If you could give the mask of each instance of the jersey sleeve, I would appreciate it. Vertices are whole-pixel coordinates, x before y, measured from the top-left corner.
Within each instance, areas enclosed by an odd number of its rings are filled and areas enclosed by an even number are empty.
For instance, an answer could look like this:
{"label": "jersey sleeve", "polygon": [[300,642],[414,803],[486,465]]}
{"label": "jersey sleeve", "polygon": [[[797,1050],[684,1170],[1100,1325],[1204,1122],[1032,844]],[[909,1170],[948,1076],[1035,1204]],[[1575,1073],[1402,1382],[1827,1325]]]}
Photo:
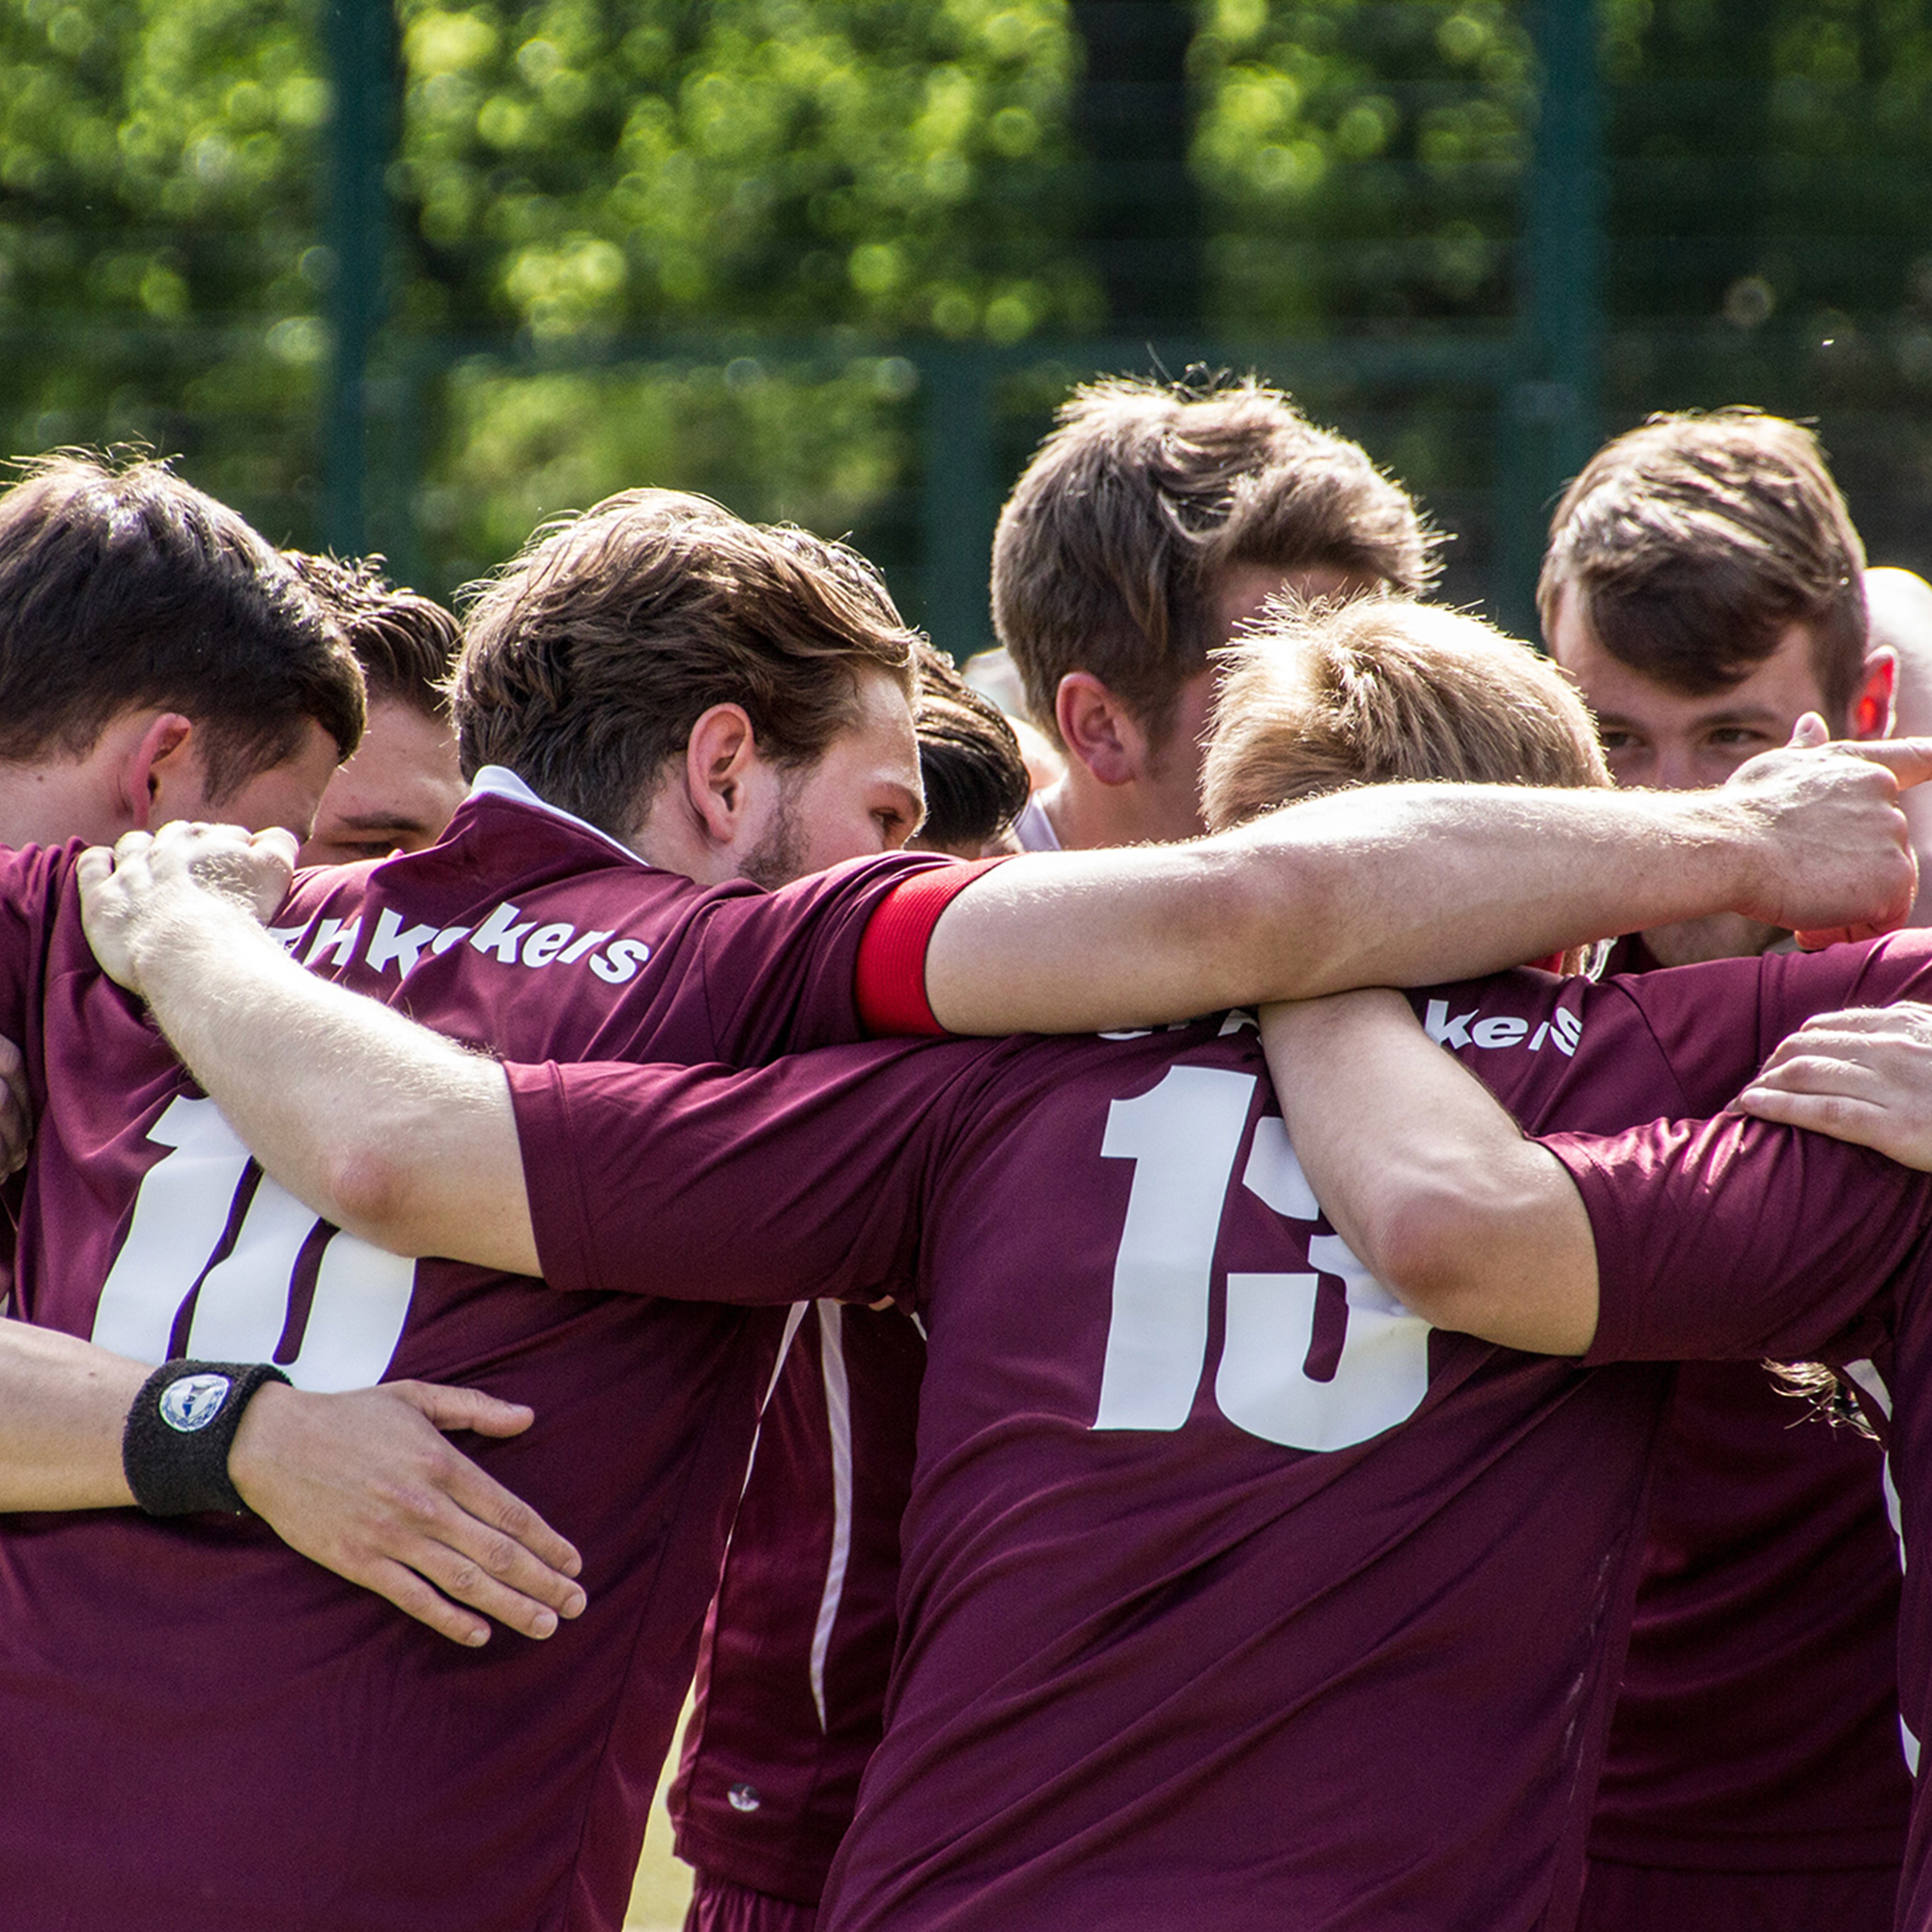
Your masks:
{"label": "jersey sleeve", "polygon": [[[903,854],[847,863],[768,894],[723,894],[706,912],[703,969],[719,1054],[736,1065],[755,1065],[781,1055],[862,1040],[880,1031],[935,1032],[923,992],[924,949],[944,906],[995,861],[968,865],[937,855]],[[861,1000],[861,952],[867,961],[867,999]]]}
{"label": "jersey sleeve", "polygon": [[726,1068],[593,1064],[507,1066],[543,1275],[552,1288],[751,1303],[912,1297],[921,1208],[952,1114],[988,1046],[965,1042],[922,1048],[911,1044],[829,1049],[745,1073]]}
{"label": "jersey sleeve", "polygon": [[1870,1350],[1858,1339],[1884,1327],[1894,1285],[1926,1241],[1932,1177],[1901,1168],[1868,1150],[1743,1117],[1727,1115],[1701,1122],[1655,1122],[1616,1136],[1551,1135],[1541,1143],[1565,1165],[1582,1196],[1594,1233],[1599,1267],[1600,1322],[1586,1361],[1823,1357],[1848,1360]]}
{"label": "jersey sleeve", "polygon": [[0,848],[0,1033],[27,1051],[31,1067],[36,1058],[29,1034],[49,940],[58,885],[71,874],[72,860],[82,848],[78,842],[67,847]]}

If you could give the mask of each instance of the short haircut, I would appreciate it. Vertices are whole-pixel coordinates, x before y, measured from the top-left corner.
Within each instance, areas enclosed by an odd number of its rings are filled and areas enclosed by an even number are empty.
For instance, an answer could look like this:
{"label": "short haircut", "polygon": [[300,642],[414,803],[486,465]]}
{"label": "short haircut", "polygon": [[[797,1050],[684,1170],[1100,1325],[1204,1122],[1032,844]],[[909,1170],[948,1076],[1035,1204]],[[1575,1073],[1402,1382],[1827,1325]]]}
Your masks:
{"label": "short haircut", "polygon": [[355,748],[364,724],[363,680],[347,641],[282,555],[234,512],[150,459],[117,461],[64,451],[27,465],[25,478],[0,496],[0,759],[16,762],[86,755],[115,717],[151,705],[180,712],[193,722],[209,799],[215,804],[297,752],[306,721],[321,724],[345,757]]}
{"label": "short haircut", "polygon": [[1288,802],[1352,786],[1396,781],[1436,781],[1554,786],[1607,786],[1612,782],[1590,714],[1568,680],[1538,653],[1470,615],[1403,600],[1373,599],[1278,611],[1255,636],[1230,648],[1204,770],[1204,816],[1216,832],[1240,824]]}
{"label": "short haircut", "polygon": [[1021,748],[1010,724],[991,701],[967,685],[945,654],[924,643],[920,654],[920,693],[915,721],[926,810],[919,836],[923,842],[949,850],[988,845],[1006,833],[1027,805],[1030,786]]}
{"label": "short haircut", "polygon": [[1407,495],[1353,442],[1311,424],[1289,397],[1251,379],[1209,391],[1126,380],[1101,381],[1076,389],[1006,504],[995,538],[992,580],[995,630],[1020,668],[1034,720],[1058,741],[1054,697],[1065,674],[1087,669],[1118,696],[1159,744],[1170,733],[1180,685],[1205,666],[1214,644],[1216,591],[1230,568],[1249,563],[1284,571],[1330,567],[1416,595],[1434,580],[1437,542]]}
{"label": "short haircut", "polygon": [[682,754],[697,718],[715,704],[735,701],[748,713],[760,753],[781,765],[809,764],[858,716],[860,671],[881,670],[912,697],[917,637],[903,622],[876,571],[853,551],[793,527],[752,526],[702,497],[640,489],[610,497],[586,513],[540,530],[522,554],[481,589],[468,614],[451,697],[465,777],[493,762],[513,770],[545,798],[620,838],[635,832],[671,759]]}
{"label": "short haircut", "polygon": [[332,556],[292,551],[284,553],[293,567],[335,618],[362,668],[370,701],[396,701],[439,722],[448,719],[448,685],[461,637],[457,619],[447,609],[418,592],[391,585],[382,575],[383,558],[376,555],[345,562]]}
{"label": "short haircut", "polygon": [[1810,634],[1814,672],[1831,720],[1841,724],[1859,687],[1867,642],[1862,546],[1811,431],[1747,407],[1703,412],[1659,414],[1602,448],[1565,493],[1554,513],[1537,592],[1546,638],[1549,637],[1563,587],[1573,589],[1577,611],[1607,652],[1641,674],[1694,696],[1718,693],[1745,679],[1771,655],[1791,624],[1803,623]]}

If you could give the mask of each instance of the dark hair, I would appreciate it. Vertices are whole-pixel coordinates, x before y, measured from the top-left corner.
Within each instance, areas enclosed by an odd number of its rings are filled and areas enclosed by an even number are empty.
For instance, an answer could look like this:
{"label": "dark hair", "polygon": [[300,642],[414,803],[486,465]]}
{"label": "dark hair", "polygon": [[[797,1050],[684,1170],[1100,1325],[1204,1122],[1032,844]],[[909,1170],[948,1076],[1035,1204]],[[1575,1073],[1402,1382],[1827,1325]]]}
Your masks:
{"label": "dark hair", "polygon": [[343,632],[363,671],[369,699],[400,701],[427,717],[447,720],[448,686],[462,634],[455,616],[440,603],[412,590],[391,586],[381,574],[384,559],[377,554],[346,562],[331,555],[290,551],[283,553],[301,579],[322,601]]}
{"label": "dark hair", "polygon": [[345,757],[355,748],[365,721],[362,677],[346,641],[285,559],[237,514],[149,459],[115,461],[66,451],[28,464],[26,478],[0,496],[0,758],[14,761],[88,753],[116,715],[149,704],[178,710],[194,722],[210,801],[218,802],[296,752],[306,720],[321,724]]}
{"label": "dark hair", "polygon": [[611,497],[583,515],[547,528],[479,594],[469,613],[451,696],[465,776],[491,762],[511,768],[545,798],[620,838],[634,832],[670,759],[682,753],[697,717],[721,701],[744,706],[761,752],[781,764],[808,763],[858,717],[858,671],[882,669],[912,697],[916,635],[903,623],[876,571],[854,552],[793,527],[753,526],[701,497],[641,489]]}
{"label": "dark hair", "polygon": [[1216,592],[1230,568],[1252,563],[1286,572],[1329,567],[1415,595],[1433,580],[1436,543],[1408,496],[1353,442],[1311,424],[1287,395],[1249,380],[1208,391],[1121,379],[1077,387],[1004,508],[995,539],[992,584],[996,631],[1019,667],[1034,718],[1056,741],[1055,699],[1061,678],[1078,668],[1098,675],[1160,741],[1168,733],[1179,688],[1221,640],[1214,632]]}
{"label": "dark hair", "polygon": [[1598,451],[1556,506],[1538,587],[1538,608],[1548,639],[1564,587],[1574,588],[1577,612],[1609,654],[1647,677],[1694,696],[1716,693],[1743,681],[1774,652],[1793,623],[1808,628],[1816,679],[1830,718],[1841,724],[1858,689],[1867,645],[1862,546],[1810,430],[1747,407],[1704,412],[1659,414]]}
{"label": "dark hair", "polygon": [[915,722],[926,812],[918,837],[923,844],[950,851],[982,848],[1002,837],[1026,806],[1030,785],[1019,743],[1009,722],[989,700],[964,683],[949,657],[923,642],[920,655],[921,687]]}

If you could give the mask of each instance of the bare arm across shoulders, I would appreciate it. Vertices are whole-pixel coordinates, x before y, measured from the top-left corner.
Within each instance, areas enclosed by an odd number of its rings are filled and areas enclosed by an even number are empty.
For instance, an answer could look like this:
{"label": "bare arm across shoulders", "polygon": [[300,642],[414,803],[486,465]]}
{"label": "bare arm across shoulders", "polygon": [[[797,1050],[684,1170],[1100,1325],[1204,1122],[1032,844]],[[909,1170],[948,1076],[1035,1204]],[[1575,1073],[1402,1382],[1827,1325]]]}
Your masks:
{"label": "bare arm across shoulders", "polygon": [[1589,1348],[1598,1321],[1598,1279],[1594,1234],[1582,1200],[1563,1164],[1521,1132],[1480,1081],[1424,1033],[1406,1001],[1391,991],[1365,991],[1264,1010],[1263,1038],[1292,1144],[1323,1212],[1378,1281],[1433,1325],[1534,1352],[1579,1356]]}
{"label": "bare arm across shoulders", "polygon": [[1154,1023],[1264,1000],[1302,998],[1367,984],[1415,985],[1473,976],[1620,932],[1727,909],[1826,938],[1888,930],[1904,920],[1916,885],[1897,791],[1932,772],[1932,739],[1769,753],[1744,766],[1728,785],[1703,793],[1561,791],[1452,784],[1377,786],[1298,804],[1235,832],[1187,844],[1017,858],[992,869],[951,901],[934,929],[926,960],[926,994],[938,1021],[952,1032],[1083,1031]]}
{"label": "bare arm across shoulders", "polygon": [[[1896,786],[1932,769],[1932,740],[1893,745],[1767,753],[1718,792],[1642,794],[1448,785],[1381,786],[1296,806],[1234,833],[1184,846],[1015,859],[983,874],[946,905],[925,953],[925,987],[940,1022],[959,1032],[1079,1031],[1182,1018],[1216,1008],[1379,981],[1422,981],[1500,965],[1625,928],[1731,907],[1798,926],[1879,925],[1902,916],[1914,889]],[[319,1212],[396,1253],[440,1254],[524,1272],[537,1265],[508,1090],[497,1069],[381,1006],[303,975],[249,922],[280,895],[287,860],[273,838],[178,824],[81,861],[89,932],[106,971],[149,1000],[173,1043],[276,1179]]]}

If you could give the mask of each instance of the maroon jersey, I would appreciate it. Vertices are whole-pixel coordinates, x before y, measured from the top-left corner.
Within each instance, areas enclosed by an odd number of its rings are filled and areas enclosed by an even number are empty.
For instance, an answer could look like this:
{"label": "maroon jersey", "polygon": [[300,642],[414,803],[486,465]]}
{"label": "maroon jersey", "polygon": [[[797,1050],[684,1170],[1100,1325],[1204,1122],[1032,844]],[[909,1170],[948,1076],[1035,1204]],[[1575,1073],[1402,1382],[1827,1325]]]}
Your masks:
{"label": "maroon jersey", "polygon": [[679,1856],[708,1874],[804,1904],[815,1904],[852,1811],[862,1772],[878,1741],[896,1626],[899,1523],[910,1487],[924,1343],[916,1321],[904,1314],[819,1300],[805,1310],[759,1424],[757,1443],[700,1656],[696,1702],[669,1803]]}
{"label": "maroon jersey", "polygon": [[[151,1361],[172,1354],[280,1361],[298,1386],[334,1390],[404,1376],[472,1384],[536,1408],[526,1436],[463,1445],[582,1548],[588,1609],[541,1645],[499,1632],[482,1652],[464,1651],[291,1551],[254,1519],[147,1520],[131,1510],[12,1517],[0,1533],[0,1735],[11,1740],[0,1883],[9,1931],[229,1926],[448,1932],[614,1928],[622,1919],[653,1785],[685,1690],[783,1318],[698,1304],[583,1294],[440,1262],[404,1263],[334,1232],[264,1178],[129,999],[98,973],[81,934],[70,849],[0,855],[0,1031],[23,1042],[42,1123],[19,1203],[17,1314]],[[869,912],[919,859],[849,867],[772,895],[734,886],[705,893],[489,776],[437,847],[380,865],[299,876],[283,922],[296,956],[455,1036],[507,1053],[754,1060],[793,1046],[857,1037],[853,963]]]}
{"label": "maroon jersey", "polygon": [[[1895,1659],[1899,1577],[1896,1544],[1881,1499],[1881,1451],[1861,1434],[1838,1430],[1825,1452],[1814,1430],[1794,1428],[1793,1403],[1756,1363],[1688,1364],[1681,1373],[1654,1491],[1644,1573],[1599,1791],[1591,1854],[1620,1863],[1681,1869],[1792,1871],[1898,1865],[1912,1787],[1899,1747]],[[1789,1911],[1767,1917],[1760,1903],[1750,1922],[1807,1927],[1816,1922],[1809,1891],[1791,1889]],[[1618,942],[1609,963],[1618,971],[1654,970],[1658,962],[1634,933]],[[1700,1918],[1703,1909],[1687,1897],[1684,1913]]]}
{"label": "maroon jersey", "polygon": [[[1272,1108],[1252,1036],[1225,1024],[1134,1038],[835,1053],[744,1077],[586,1067],[512,1072],[526,1145],[574,1149],[580,1189],[537,1200],[539,1247],[554,1279],[585,1290],[710,1277],[724,1293],[895,1294],[925,1308],[931,1342],[904,1544],[900,1646],[885,1733],[825,1898],[825,1926],[1558,1927],[1572,1915],[1596,1761],[1634,1579],[1647,1476],[1674,1372],[1659,1362],[1582,1369],[1430,1331],[1371,1282],[1321,1219]],[[1417,998],[1427,1022],[1531,1122],[1608,1131],[1660,1111],[1712,1111],[1808,1012],[1920,991],[1932,979],[1932,938],[1815,957],[1727,963],[1598,988],[1525,972]],[[1854,1306],[1888,1267],[1880,1233],[1851,1240],[1843,1214],[1826,1258]],[[1766,1324],[1736,1307],[1690,1351],[1748,1357],[1764,1351]],[[1867,1156],[1887,1206],[1926,1186]],[[585,1198],[617,1204],[593,1220],[571,1207]]]}

